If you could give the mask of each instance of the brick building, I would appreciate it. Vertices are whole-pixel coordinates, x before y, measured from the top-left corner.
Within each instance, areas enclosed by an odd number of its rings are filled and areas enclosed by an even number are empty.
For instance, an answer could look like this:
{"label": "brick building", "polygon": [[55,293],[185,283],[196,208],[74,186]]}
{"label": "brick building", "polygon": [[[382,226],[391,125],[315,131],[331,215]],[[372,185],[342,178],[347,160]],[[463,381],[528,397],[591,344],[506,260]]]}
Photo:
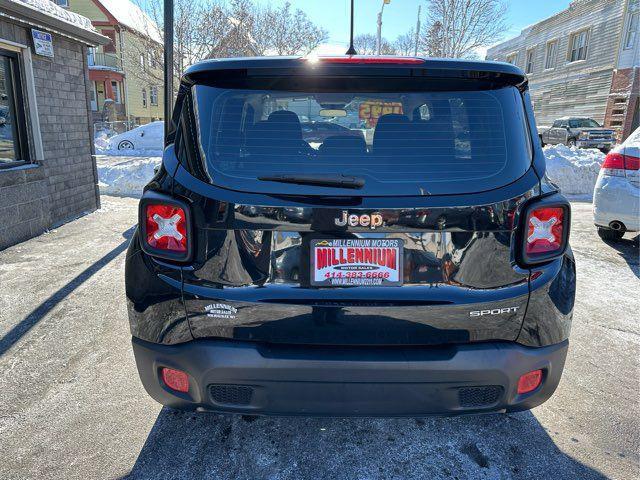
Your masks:
{"label": "brick building", "polygon": [[549,125],[557,118],[570,115],[591,117],[605,126],[618,131],[619,140],[623,140],[640,124],[638,95],[640,91],[640,0],[576,0],[571,3],[568,8],[551,17],[525,28],[518,36],[490,48],[487,53],[487,59],[506,61],[520,67],[526,72],[529,79],[536,118],[539,125]]}
{"label": "brick building", "polygon": [[90,95],[87,64],[87,48],[108,42],[107,38],[97,33],[86,18],[67,11],[46,0],[0,0],[0,250],[41,233],[47,229],[99,207],[99,195],[90,122]]}

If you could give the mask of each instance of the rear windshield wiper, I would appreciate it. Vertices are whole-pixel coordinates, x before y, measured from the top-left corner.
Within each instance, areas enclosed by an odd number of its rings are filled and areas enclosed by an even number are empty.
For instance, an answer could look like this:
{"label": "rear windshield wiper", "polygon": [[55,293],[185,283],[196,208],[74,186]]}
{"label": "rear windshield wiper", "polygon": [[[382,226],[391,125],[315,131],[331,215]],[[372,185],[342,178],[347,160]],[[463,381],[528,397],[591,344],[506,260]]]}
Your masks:
{"label": "rear windshield wiper", "polygon": [[264,176],[258,177],[258,180],[263,181],[267,181],[305,185],[346,188],[356,189],[360,189],[365,185],[365,181],[363,178],[359,177],[340,175],[283,175]]}

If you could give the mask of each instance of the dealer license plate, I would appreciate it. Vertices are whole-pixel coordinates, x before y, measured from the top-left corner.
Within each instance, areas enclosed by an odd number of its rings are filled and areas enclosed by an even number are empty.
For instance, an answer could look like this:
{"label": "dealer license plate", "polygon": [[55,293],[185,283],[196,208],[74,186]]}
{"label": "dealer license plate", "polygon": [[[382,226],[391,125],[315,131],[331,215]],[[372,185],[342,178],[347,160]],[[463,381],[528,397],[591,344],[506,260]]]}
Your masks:
{"label": "dealer license plate", "polygon": [[311,241],[311,284],[315,286],[397,286],[402,285],[403,243],[398,239],[327,239]]}

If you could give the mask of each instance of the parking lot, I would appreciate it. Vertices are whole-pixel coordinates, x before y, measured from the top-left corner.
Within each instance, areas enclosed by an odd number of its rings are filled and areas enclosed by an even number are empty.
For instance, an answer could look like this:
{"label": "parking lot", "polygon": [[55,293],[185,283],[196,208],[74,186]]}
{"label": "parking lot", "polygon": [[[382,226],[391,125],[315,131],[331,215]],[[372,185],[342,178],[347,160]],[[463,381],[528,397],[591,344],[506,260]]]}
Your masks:
{"label": "parking lot", "polygon": [[251,479],[532,478],[637,478],[640,458],[638,380],[640,351],[638,237],[627,236],[620,244],[608,245],[596,236],[589,203],[573,203],[572,246],[577,259],[578,285],[571,345],[563,379],[555,395],[542,406],[525,413],[451,418],[387,419],[250,418],[175,412],[161,407],[147,396],[139,382],[131,350],[124,295],[123,274],[125,250],[135,221],[137,200],[103,196],[101,210],[0,253],[0,479],[186,478]]}

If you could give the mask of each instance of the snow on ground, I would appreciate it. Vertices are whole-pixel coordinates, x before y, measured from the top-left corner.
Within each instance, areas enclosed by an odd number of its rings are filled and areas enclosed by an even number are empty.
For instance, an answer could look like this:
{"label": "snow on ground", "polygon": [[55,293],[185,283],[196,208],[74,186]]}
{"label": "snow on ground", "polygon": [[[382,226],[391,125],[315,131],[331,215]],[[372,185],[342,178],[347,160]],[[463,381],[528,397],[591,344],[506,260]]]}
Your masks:
{"label": "snow on ground", "polygon": [[[591,198],[600,167],[605,155],[598,150],[570,148],[563,145],[544,147],[544,151],[547,161],[547,174],[552,181],[559,186],[563,193],[573,198]],[[142,189],[154,175],[154,168],[161,163],[161,156],[143,156],[145,151],[128,152],[128,156],[108,155],[97,155],[97,162],[100,190],[104,194],[139,197],[142,193]]]}
{"label": "snow on ground", "polygon": [[591,198],[600,168],[606,155],[595,149],[580,149],[559,144],[554,146],[548,146],[544,148],[548,176],[560,189],[563,194],[573,197],[582,197]]}
{"label": "snow on ground", "polygon": [[103,194],[113,195],[138,197],[142,195],[142,189],[151,179],[154,175],[154,168],[160,165],[161,161],[161,157],[157,156],[144,157],[124,156],[115,156],[97,155],[96,159],[99,181],[100,192]]}

